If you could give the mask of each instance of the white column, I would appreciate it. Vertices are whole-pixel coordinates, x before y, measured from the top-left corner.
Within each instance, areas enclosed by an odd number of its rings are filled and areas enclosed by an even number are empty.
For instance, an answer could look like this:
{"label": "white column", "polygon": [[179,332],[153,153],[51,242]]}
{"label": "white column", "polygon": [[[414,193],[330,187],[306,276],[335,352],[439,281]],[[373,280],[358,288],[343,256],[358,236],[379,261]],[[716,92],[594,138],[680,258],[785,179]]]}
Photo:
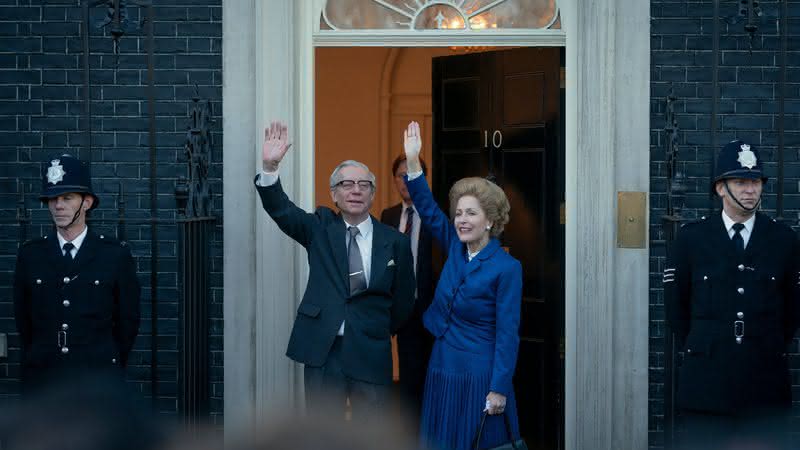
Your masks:
{"label": "white column", "polygon": [[621,191],[649,191],[649,3],[636,0],[578,3],[573,0],[564,6],[565,29],[567,33],[567,159],[566,326],[566,419],[565,436],[567,449],[621,448],[647,449],[648,347],[648,251],[644,249],[620,249],[616,247],[616,192]]}
{"label": "white column", "polygon": [[226,436],[234,438],[237,434],[262,421],[269,413],[302,405],[302,368],[287,358],[285,352],[297,305],[305,287],[307,268],[304,250],[284,235],[262,209],[253,185],[253,179],[259,167],[264,128],[272,120],[282,120],[288,123],[293,146],[280,167],[281,180],[288,196],[305,209],[313,209],[313,77],[297,83],[298,58],[311,59],[310,69],[313,75],[313,50],[310,30],[296,25],[299,11],[309,3],[289,0],[231,0],[223,2],[223,68],[224,198],[225,368],[225,416]]}
{"label": "white column", "polygon": [[256,196],[252,186],[252,178],[254,174],[253,151],[256,146],[255,134],[255,49],[255,0],[223,1],[223,130],[224,286],[224,417],[228,436],[235,436],[254,419],[256,393],[255,384],[255,353],[257,349],[253,332],[257,327],[255,316],[256,307],[254,225],[257,210],[255,208]]}

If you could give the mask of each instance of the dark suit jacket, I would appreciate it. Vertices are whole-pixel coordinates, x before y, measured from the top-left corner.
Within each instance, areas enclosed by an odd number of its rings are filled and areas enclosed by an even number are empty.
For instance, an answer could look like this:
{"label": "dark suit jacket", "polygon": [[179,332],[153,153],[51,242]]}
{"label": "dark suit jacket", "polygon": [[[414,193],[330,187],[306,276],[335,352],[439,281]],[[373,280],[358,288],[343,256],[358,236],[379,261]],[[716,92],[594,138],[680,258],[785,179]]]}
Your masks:
{"label": "dark suit jacket", "polygon": [[311,366],[323,366],[343,320],[345,325],[341,351],[345,374],[355,379],[377,384],[390,384],[392,378],[391,337],[406,321],[413,310],[414,281],[412,257],[408,237],[373,219],[372,255],[370,280],[366,290],[353,296],[349,294],[348,266],[345,242],[346,229],[342,217],[328,208],[320,207],[313,214],[303,211],[289,200],[279,182],[269,187],[256,186],[264,208],[283,232],[306,248],[308,254],[309,276],[307,287],[299,307],[287,350],[287,356],[296,361]]}
{"label": "dark suit jacket", "polygon": [[[411,319],[408,321],[418,320],[421,325],[422,314],[430,305],[433,294],[433,290],[435,286],[432,265],[432,237],[428,231],[424,226],[420,226],[420,230],[418,242],[417,267],[415,272],[417,289],[417,297]],[[402,211],[402,202],[384,210],[381,215],[381,222],[382,222],[396,229],[399,227]]]}
{"label": "dark suit jacket", "polygon": [[[796,235],[791,229],[758,212],[744,256],[739,255],[727,233],[720,213],[716,212],[709,218],[683,227],[673,245],[664,274],[665,305],[669,327],[676,333],[684,351],[684,359],[679,370],[678,403],[679,408],[723,414],[751,414],[768,409],[788,408],[791,403],[790,380],[786,355],[787,347],[800,321],[800,246]],[[741,343],[737,343],[734,334],[737,329],[743,334]]]}
{"label": "dark suit jacket", "polygon": [[[433,342],[433,337],[424,327],[422,320],[423,313],[430,306],[435,285],[432,264],[432,238],[428,230],[421,224],[418,238],[416,276],[417,295],[413,313],[407,323],[397,334],[398,357],[400,373],[400,384],[412,408],[417,408],[421,403],[428,362]],[[398,229],[402,212],[402,202],[383,211],[381,215],[381,222]]]}
{"label": "dark suit jacket", "polygon": [[125,366],[138,331],[140,316],[140,287],[136,275],[135,264],[127,245],[107,236],[95,234],[89,231],[73,262],[65,262],[55,233],[25,243],[19,250],[14,277],[14,303],[16,324],[20,337],[23,378],[27,381],[45,381],[49,372],[59,369],[79,370],[88,369],[108,369]]}

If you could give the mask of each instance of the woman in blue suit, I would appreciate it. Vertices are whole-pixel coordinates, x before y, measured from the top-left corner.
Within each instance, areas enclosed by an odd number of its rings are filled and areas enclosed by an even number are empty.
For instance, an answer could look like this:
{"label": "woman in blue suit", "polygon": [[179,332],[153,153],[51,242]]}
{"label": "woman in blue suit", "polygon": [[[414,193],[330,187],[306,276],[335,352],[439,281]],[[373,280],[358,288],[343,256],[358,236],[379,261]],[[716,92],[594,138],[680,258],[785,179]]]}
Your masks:
{"label": "woman in blue suit", "polygon": [[450,190],[452,223],[435,203],[419,163],[421,144],[419,125],[413,121],[404,133],[404,144],[408,166],[407,187],[422,222],[448,254],[432,303],[423,316],[424,326],[436,337],[426,378],[420,433],[425,446],[437,449],[471,449],[484,410],[489,414],[478,447],[485,448],[501,445],[509,441],[502,413],[509,417],[514,438],[518,437],[518,424],[512,380],[517,359],[522,285],[522,270],[520,262],[503,250],[498,239],[509,219],[510,205],[504,193],[496,184],[482,178],[466,178],[458,181]]}

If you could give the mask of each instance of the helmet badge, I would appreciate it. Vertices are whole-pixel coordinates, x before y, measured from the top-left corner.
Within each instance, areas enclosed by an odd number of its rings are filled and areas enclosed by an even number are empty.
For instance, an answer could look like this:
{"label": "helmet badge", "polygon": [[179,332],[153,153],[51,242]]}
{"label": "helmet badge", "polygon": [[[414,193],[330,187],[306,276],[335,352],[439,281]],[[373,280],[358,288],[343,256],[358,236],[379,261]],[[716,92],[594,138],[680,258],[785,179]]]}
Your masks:
{"label": "helmet badge", "polygon": [[750,145],[746,144],[742,144],[740,147],[741,150],[738,154],[738,158],[737,160],[743,168],[752,169],[757,165],[757,159],[754,153],[750,149]]}
{"label": "helmet badge", "polygon": [[47,171],[47,179],[50,184],[56,184],[62,181],[64,176],[66,173],[63,167],[60,163],[60,159],[55,159],[51,161],[51,165]]}

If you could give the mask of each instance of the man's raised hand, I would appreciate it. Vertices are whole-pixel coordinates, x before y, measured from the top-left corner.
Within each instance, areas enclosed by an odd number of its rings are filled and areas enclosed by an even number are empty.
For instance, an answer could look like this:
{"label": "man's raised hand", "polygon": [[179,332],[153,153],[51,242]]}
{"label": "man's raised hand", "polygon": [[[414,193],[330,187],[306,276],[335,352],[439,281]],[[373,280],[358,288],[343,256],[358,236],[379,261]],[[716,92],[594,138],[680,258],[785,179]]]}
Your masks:
{"label": "man's raised hand", "polygon": [[265,136],[262,151],[262,164],[264,172],[273,172],[277,171],[279,164],[292,144],[287,142],[288,138],[288,128],[285,123],[278,121],[273,121],[268,128],[265,129]]}

